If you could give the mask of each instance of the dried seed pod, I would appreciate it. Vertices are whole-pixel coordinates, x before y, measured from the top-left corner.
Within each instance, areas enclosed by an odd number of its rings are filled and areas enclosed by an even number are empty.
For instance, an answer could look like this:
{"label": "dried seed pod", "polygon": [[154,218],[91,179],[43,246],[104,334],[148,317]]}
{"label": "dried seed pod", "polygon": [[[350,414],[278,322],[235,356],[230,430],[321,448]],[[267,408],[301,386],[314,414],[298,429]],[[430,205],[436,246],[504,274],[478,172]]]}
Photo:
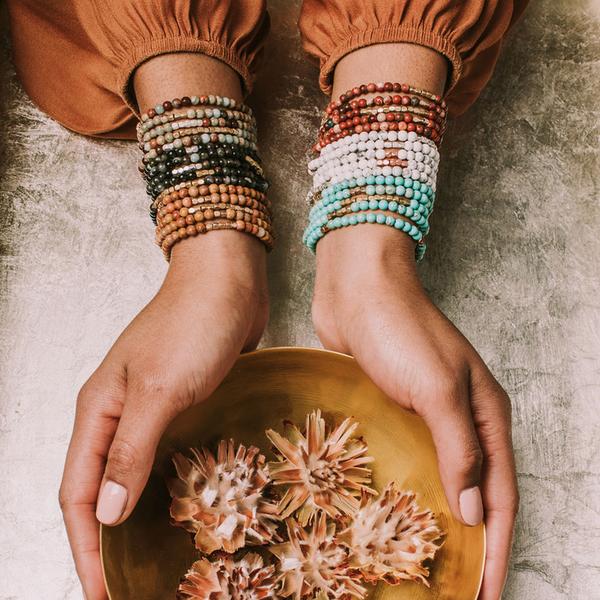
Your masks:
{"label": "dried seed pod", "polygon": [[193,456],[189,458],[179,453],[172,457],[179,477],[169,482],[169,490],[172,497],[171,514],[173,524],[184,528],[193,534],[196,548],[205,553],[222,550],[231,554],[245,545],[261,545],[280,538],[276,537],[277,506],[263,497],[265,487],[269,481],[268,469],[265,464],[265,458],[256,447],[246,448],[241,444],[235,452],[234,440],[222,440],[219,444],[216,458],[208,449],[191,450]]}
{"label": "dried seed pod", "polygon": [[239,560],[234,560],[231,556],[226,555],[213,562],[205,558],[195,561],[179,586],[177,596],[177,600],[263,600],[276,598],[276,581],[274,573],[274,566],[265,566],[261,557],[257,554],[249,553]]}
{"label": "dried seed pod", "polygon": [[280,455],[278,461],[268,463],[273,484],[287,486],[286,490],[279,504],[279,513],[283,519],[295,514],[301,526],[306,526],[319,511],[324,511],[333,518],[353,514],[359,509],[361,493],[377,493],[369,487],[371,480],[371,470],[365,466],[374,460],[367,455],[368,448],[364,440],[353,436],[358,424],[348,417],[332,431],[327,427],[319,409],[307,415],[304,435],[295,425],[287,425],[287,438],[272,430],[267,430],[266,434]]}
{"label": "dried seed pod", "polygon": [[293,596],[294,600],[309,598],[317,600],[344,600],[363,599],[368,591],[362,584],[360,573],[349,565],[349,549],[338,543],[335,537],[335,523],[327,520],[327,515],[321,511],[314,521],[310,530],[305,529],[293,518],[287,520],[288,542],[269,546],[269,550],[279,559],[278,570],[281,587],[278,593],[281,598]]}
{"label": "dried seed pod", "polygon": [[404,580],[420,581],[428,586],[429,569],[423,563],[428,559],[432,559],[441,545],[442,532],[439,528],[431,511],[420,511],[413,492],[401,492],[395,486],[391,482],[377,499],[370,499],[365,496],[361,507],[347,527],[338,536],[338,541],[350,549],[350,565],[359,569],[366,581],[372,583],[381,580],[395,586]]}

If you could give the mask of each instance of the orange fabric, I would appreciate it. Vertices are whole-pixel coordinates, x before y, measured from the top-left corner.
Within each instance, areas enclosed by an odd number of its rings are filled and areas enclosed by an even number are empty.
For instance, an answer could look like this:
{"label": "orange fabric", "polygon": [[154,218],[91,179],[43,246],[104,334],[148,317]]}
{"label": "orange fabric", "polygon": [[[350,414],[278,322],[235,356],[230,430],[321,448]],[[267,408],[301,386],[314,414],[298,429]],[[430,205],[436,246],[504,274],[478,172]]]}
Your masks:
{"label": "orange fabric", "polygon": [[251,89],[257,63],[269,29],[269,19],[264,0],[8,0],[15,67],[26,92],[41,109],[66,127],[82,134],[114,138],[135,138],[136,108],[130,84],[131,77],[137,66],[153,56],[176,51],[201,52],[224,61],[239,73],[247,92]]}
{"label": "orange fabric", "polygon": [[[67,128],[88,135],[116,138],[133,138],[135,134],[136,108],[130,85],[131,75],[142,62],[158,54],[181,51],[201,52],[220,59],[239,73],[247,91],[251,88],[269,27],[265,0],[8,0],[15,65],[25,90],[39,107]],[[376,43],[406,41],[428,46],[444,54],[450,62],[451,73],[447,96],[451,115],[461,114],[475,100],[491,76],[506,32],[525,8],[526,0],[304,0],[299,21],[305,50],[320,60],[320,87],[328,94],[336,63],[346,54],[360,47]]]}

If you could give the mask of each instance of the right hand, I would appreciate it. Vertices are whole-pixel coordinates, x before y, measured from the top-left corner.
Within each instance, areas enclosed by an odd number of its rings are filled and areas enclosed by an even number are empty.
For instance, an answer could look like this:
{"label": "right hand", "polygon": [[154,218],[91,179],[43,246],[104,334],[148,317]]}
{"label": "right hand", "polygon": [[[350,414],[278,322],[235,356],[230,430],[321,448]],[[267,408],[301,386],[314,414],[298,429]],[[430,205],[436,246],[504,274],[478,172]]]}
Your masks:
{"label": "right hand", "polygon": [[313,316],[317,332],[325,347],[352,355],[374,383],[401,406],[422,416],[431,431],[437,451],[441,479],[451,509],[457,519],[468,525],[477,525],[484,517],[487,529],[486,565],[480,600],[500,600],[508,568],[518,496],[511,438],[511,411],[509,398],[469,342],[430,300],[419,280],[414,262],[414,243],[405,235],[387,227],[366,224],[329,233],[317,246],[317,273],[313,306]]}
{"label": "right hand", "polygon": [[252,349],[257,345],[267,321],[268,309],[265,250],[257,240],[237,232],[223,231],[183,241],[174,247],[168,273],[158,293],[124,331],[79,393],[74,426],[60,491],[60,502],[77,570],[87,600],[106,600],[99,553],[99,521],[108,525],[120,524],[131,514],[146,484],[159,440],[172,419],[192,404],[202,401],[218,386],[242,351]]}

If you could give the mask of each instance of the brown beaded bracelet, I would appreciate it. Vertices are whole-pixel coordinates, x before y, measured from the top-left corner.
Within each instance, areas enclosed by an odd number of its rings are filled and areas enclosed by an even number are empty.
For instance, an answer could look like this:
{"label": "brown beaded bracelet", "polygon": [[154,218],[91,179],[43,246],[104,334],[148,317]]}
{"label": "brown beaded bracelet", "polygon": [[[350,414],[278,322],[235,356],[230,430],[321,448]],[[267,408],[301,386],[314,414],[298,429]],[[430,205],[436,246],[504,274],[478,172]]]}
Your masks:
{"label": "brown beaded bracelet", "polygon": [[162,227],[171,223],[176,222],[181,218],[187,219],[188,216],[192,216],[192,220],[198,222],[205,220],[201,217],[195,218],[195,215],[204,215],[204,211],[211,210],[221,210],[230,211],[227,215],[235,215],[229,218],[233,218],[237,215],[238,220],[243,218],[243,214],[262,219],[266,223],[271,224],[271,217],[266,213],[257,209],[252,209],[245,207],[237,207],[224,203],[207,203],[209,204],[197,205],[189,208],[185,207],[172,211],[163,217],[159,216],[157,220],[157,226]]}
{"label": "brown beaded bracelet", "polygon": [[242,220],[250,222],[257,218],[265,227],[270,227],[271,221],[270,217],[258,211],[246,210],[239,207],[234,207],[226,205],[209,205],[187,209],[181,209],[179,215],[167,215],[162,223],[159,227],[164,228],[173,229],[180,228],[195,222],[201,222],[221,218],[229,220]]}
{"label": "brown beaded bracelet", "polygon": [[214,221],[207,223],[201,222],[194,225],[189,225],[170,234],[160,244],[166,259],[169,260],[172,247],[175,243],[183,239],[217,230],[234,230],[247,233],[257,237],[260,241],[264,243],[268,250],[271,250],[273,246],[273,239],[271,234],[265,229],[253,223],[248,223],[244,221]]}
{"label": "brown beaded bracelet", "polygon": [[259,211],[267,215],[269,214],[269,207],[262,203],[254,199],[244,199],[241,203],[238,196],[225,194],[213,194],[211,195],[192,198],[188,197],[181,199],[177,199],[173,202],[161,206],[157,212],[157,218],[163,218],[170,214],[183,209],[191,209],[197,207],[202,207],[211,204],[222,204],[236,208]]}
{"label": "brown beaded bracelet", "polygon": [[340,128],[340,132],[331,130],[318,138],[322,146],[326,145],[350,134],[372,131],[399,130],[415,131],[419,133],[419,125],[423,130],[419,135],[423,135],[426,129],[428,129],[426,136],[435,141],[435,139],[441,139],[441,131],[438,131],[436,126],[434,126],[430,120],[419,117],[413,117],[410,113],[406,113],[402,118],[395,118],[391,121],[385,121],[381,122],[377,121],[370,123],[355,125],[352,124],[346,128]]}
{"label": "brown beaded bracelet", "polygon": [[230,221],[241,221],[255,223],[263,228],[270,229],[271,223],[260,215],[256,215],[227,207],[225,208],[206,208],[168,222],[157,226],[157,237],[163,239],[172,232],[196,223],[222,219]]}
{"label": "brown beaded bracelet", "polygon": [[207,225],[214,222],[220,222],[238,223],[241,231],[241,223],[245,223],[258,227],[257,231],[258,237],[265,237],[263,232],[269,232],[270,228],[270,224],[259,218],[248,217],[242,214],[239,218],[227,218],[224,211],[214,211],[214,216],[206,215],[201,220],[195,221],[188,219],[181,219],[176,223],[172,223],[157,229],[155,242],[162,247],[164,242],[174,238],[178,231],[184,230],[191,226],[194,227],[200,223]]}
{"label": "brown beaded bracelet", "polygon": [[325,112],[324,119],[336,120],[346,113],[355,110],[362,110],[377,107],[401,106],[407,108],[416,108],[425,109],[435,114],[441,118],[446,118],[447,110],[436,103],[425,100],[417,96],[409,96],[391,95],[389,96],[378,96],[370,98],[363,97],[351,100],[334,109],[329,113]]}
{"label": "brown beaded bracelet", "polygon": [[230,184],[207,184],[197,185],[193,182],[189,182],[192,184],[175,190],[165,190],[158,198],[156,204],[157,208],[169,202],[179,199],[202,197],[217,194],[226,194],[230,196],[234,195],[238,197],[250,198],[256,200],[270,207],[270,203],[265,194],[255,189],[243,186],[237,186]]}
{"label": "brown beaded bracelet", "polygon": [[[156,239],[168,261],[173,245],[182,239],[215,230],[226,229],[241,231],[255,236],[270,249],[273,243],[271,228],[270,204],[264,193],[267,187],[262,168],[255,157],[257,140],[255,120],[249,107],[228,98],[208,95],[178,98],[163,103],[146,112],[137,127],[138,141],[143,154],[140,170],[147,182],[148,193],[153,199],[150,209],[151,216],[156,223]],[[215,163],[202,159],[206,151],[202,149],[213,144],[223,145],[226,154],[234,157],[230,167],[227,157]],[[232,180],[243,185],[224,183]],[[230,180],[228,173],[227,169],[233,169]],[[208,149],[208,158],[214,154]]]}

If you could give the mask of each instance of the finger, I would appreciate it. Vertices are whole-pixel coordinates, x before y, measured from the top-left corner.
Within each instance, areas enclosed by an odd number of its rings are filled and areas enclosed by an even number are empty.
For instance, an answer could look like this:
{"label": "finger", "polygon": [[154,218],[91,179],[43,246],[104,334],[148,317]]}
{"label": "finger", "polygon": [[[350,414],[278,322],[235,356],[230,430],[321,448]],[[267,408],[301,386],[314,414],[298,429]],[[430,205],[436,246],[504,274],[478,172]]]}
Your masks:
{"label": "finger", "polygon": [[484,462],[482,488],[487,538],[486,561],[480,600],[500,600],[508,571],[515,519],[518,508],[518,493],[511,436],[510,402],[506,394],[493,378],[486,366],[482,365],[473,369],[471,383],[471,394],[474,419],[482,447]]}
{"label": "finger", "polygon": [[413,406],[425,421],[431,433],[436,449],[440,476],[450,508],[457,519],[470,526],[477,526],[483,520],[483,506],[480,485],[482,458],[482,452],[473,420],[468,393],[468,377],[453,376],[445,378],[438,378],[431,396],[413,400]]}
{"label": "finger", "polygon": [[121,397],[124,389],[115,379],[109,376],[105,377],[97,372],[84,387],[79,394],[73,433],[67,454],[64,473],[59,496],[66,528],[77,571],[87,600],[105,600],[107,597],[102,574],[99,550],[99,526],[95,516],[95,506],[107,454],[117,425],[118,416],[122,402]]}
{"label": "finger", "polygon": [[99,522],[108,525],[115,525],[125,520],[132,512],[145,486],[152,467],[157,446],[164,431],[174,416],[192,403],[191,399],[183,400],[170,390],[175,388],[153,382],[141,383],[129,380],[128,383],[127,396],[119,424],[110,448],[97,504],[96,515]]}

